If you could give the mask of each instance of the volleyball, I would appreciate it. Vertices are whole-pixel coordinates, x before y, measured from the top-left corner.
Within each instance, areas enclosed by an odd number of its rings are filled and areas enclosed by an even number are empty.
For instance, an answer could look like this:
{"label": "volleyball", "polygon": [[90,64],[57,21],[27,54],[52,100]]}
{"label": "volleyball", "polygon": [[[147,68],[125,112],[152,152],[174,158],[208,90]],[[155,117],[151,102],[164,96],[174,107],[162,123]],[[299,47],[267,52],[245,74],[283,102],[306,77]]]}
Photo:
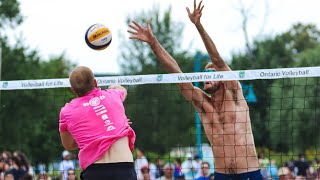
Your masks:
{"label": "volleyball", "polygon": [[85,34],[85,41],[87,45],[91,48],[95,50],[102,50],[107,48],[110,44],[112,40],[112,34],[109,28],[106,26],[102,24],[94,24],[88,28]]}

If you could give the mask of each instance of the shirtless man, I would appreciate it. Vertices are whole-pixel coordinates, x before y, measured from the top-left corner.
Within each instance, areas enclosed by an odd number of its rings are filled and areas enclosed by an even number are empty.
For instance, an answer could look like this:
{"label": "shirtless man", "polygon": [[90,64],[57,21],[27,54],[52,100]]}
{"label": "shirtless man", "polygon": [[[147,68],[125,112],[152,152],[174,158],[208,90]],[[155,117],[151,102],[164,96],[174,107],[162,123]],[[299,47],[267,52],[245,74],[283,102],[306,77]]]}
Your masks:
{"label": "shirtless man", "polygon": [[87,67],[79,66],[72,71],[69,78],[72,90],[78,97],[69,102],[61,109],[60,116],[59,130],[62,143],[65,149],[70,150],[81,148],[78,155],[80,166],[83,171],[81,174],[81,179],[90,180],[104,180],[108,179],[117,180],[136,180],[137,176],[134,167],[132,151],[133,151],[135,139],[135,133],[129,125],[124,109],[123,102],[127,96],[127,92],[125,88],[119,85],[111,85],[107,90],[102,90],[97,87],[97,83],[91,70]]}
{"label": "shirtless man", "polygon": [[[241,85],[237,80],[231,81],[210,81],[204,83],[203,91],[195,86],[191,83],[182,83],[178,84],[179,89],[186,100],[192,103],[198,112],[207,137],[212,147],[215,159],[215,179],[262,179],[261,175],[252,132],[249,114],[249,108],[242,93]],[[146,29],[134,21],[129,26],[131,29],[127,31],[133,35],[129,39],[136,39],[148,43],[159,61],[161,62],[169,73],[182,73],[182,71],[177,63],[166,51],[157,40],[153,33],[148,21]],[[201,24],[200,19],[203,8],[201,1],[197,7],[194,0],[194,10],[192,13],[187,9],[190,19],[195,25],[201,36],[212,62],[205,67],[205,71],[231,71],[228,65],[221,58],[213,42]]]}

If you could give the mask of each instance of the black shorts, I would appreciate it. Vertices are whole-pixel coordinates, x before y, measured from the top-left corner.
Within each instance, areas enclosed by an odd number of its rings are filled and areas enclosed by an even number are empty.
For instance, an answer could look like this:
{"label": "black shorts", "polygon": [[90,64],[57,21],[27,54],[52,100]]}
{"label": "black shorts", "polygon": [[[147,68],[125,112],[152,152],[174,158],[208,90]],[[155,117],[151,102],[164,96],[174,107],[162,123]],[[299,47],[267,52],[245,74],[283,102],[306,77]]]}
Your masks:
{"label": "black shorts", "polygon": [[245,173],[235,174],[227,174],[219,173],[215,172],[214,175],[214,179],[217,180],[261,180],[263,179],[260,170],[258,170],[254,171]]}
{"label": "black shorts", "polygon": [[120,162],[118,163],[106,163],[92,164],[85,169],[87,170],[82,171],[80,176],[82,180],[137,180],[137,176],[134,167],[134,163],[132,162]]}

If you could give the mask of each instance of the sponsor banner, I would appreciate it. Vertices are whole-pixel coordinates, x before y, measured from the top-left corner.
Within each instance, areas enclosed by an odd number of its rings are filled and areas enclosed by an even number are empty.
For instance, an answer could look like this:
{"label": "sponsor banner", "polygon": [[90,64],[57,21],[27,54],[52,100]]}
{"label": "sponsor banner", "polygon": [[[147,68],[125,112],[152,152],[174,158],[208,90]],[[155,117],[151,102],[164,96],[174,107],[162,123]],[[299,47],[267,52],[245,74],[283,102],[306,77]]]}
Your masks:
{"label": "sponsor banner", "polygon": [[[97,82],[99,86],[106,86],[114,84],[127,85],[149,84],[172,83],[200,82],[211,81],[219,81],[242,80],[265,79],[295,78],[302,77],[320,77],[320,67],[307,67],[303,68],[293,68],[271,69],[248,70],[240,71],[230,71],[208,72],[189,73],[167,74],[138,75],[134,76],[121,76],[99,77],[96,78]],[[70,87],[69,79],[50,79],[32,80],[10,81],[0,81],[0,90],[30,89],[58,88]]]}

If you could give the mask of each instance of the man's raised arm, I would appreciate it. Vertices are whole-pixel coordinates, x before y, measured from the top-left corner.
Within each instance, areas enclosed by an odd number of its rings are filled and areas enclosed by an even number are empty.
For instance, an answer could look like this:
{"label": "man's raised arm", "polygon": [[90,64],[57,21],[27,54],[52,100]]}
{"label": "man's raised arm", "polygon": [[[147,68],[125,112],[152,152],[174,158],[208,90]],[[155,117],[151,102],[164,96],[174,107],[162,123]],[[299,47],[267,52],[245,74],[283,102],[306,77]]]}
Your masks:
{"label": "man's raised arm", "polygon": [[181,69],[177,63],[167,52],[161,45],[153,34],[152,30],[150,26],[150,22],[148,20],[147,22],[147,26],[146,28],[142,27],[138,22],[132,21],[133,25],[129,24],[131,25],[128,26],[134,30],[129,30],[127,31],[133,35],[129,38],[131,39],[135,39],[148,43],[156,56],[164,66],[169,73],[182,73]]}
{"label": "man's raised arm", "polygon": [[194,8],[193,12],[190,12],[190,10],[187,6],[186,8],[190,20],[196,27],[203,41],[207,51],[216,70],[221,71],[226,71],[230,70],[229,66],[226,64],[220,56],[216,47],[210,36],[208,34],[201,23],[200,19],[202,15],[202,11],[204,7],[204,5],[202,5],[202,0],[200,2],[197,7],[196,2],[196,0],[194,0]]}
{"label": "man's raised arm", "polygon": [[[146,28],[142,27],[138,22],[132,21],[133,24],[130,24],[129,27],[133,29],[127,31],[132,35],[132,36],[128,38],[139,40],[148,43],[154,53],[158,59],[164,66],[166,70],[170,73],[182,73],[181,69],[177,63],[168,53],[162,46],[158,41],[154,35],[150,26],[150,22],[148,20],[147,22],[147,26]],[[179,83],[178,85],[182,93],[186,100],[191,101],[200,101],[203,99],[203,95],[202,91],[197,88],[195,88],[191,82],[187,83]]]}

